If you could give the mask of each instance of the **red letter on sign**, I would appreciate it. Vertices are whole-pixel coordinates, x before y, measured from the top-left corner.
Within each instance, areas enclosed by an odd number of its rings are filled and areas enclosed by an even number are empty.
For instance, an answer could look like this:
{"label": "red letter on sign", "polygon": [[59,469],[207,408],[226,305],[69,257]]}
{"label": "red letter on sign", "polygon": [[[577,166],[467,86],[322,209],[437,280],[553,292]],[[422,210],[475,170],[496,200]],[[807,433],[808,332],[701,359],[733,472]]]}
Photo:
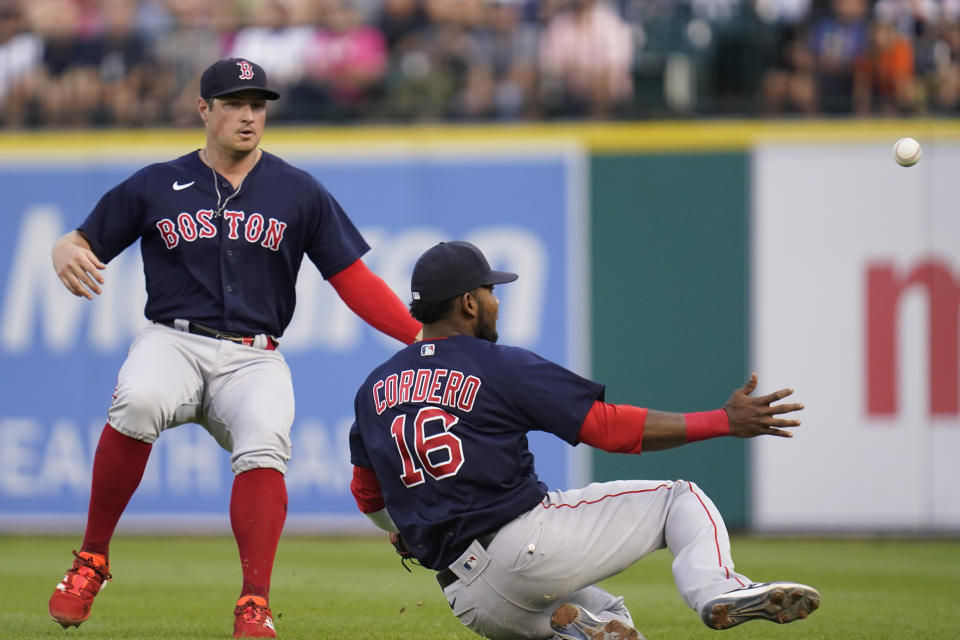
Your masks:
{"label": "red letter on sign", "polygon": [[891,264],[873,264],[867,270],[866,347],[867,411],[869,415],[894,415],[897,411],[897,321],[900,298],[910,286],[919,285],[925,289],[928,297],[929,321],[928,352],[929,361],[930,413],[936,416],[960,414],[960,292],[960,284],[954,278],[946,265],[933,259],[920,262],[907,274],[897,274]]}

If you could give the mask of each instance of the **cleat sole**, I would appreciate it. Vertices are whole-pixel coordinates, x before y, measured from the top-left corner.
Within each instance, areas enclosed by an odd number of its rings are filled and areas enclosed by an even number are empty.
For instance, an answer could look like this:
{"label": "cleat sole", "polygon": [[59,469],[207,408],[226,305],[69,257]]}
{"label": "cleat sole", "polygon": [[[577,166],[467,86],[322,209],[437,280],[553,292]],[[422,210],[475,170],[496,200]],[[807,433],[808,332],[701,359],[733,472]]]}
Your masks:
{"label": "cleat sole", "polygon": [[551,626],[561,627],[569,625],[579,617],[578,611],[574,605],[565,603],[559,606],[554,612],[551,617]]}
{"label": "cleat sole", "polygon": [[782,624],[805,618],[819,607],[820,597],[818,591],[806,586],[793,583],[770,583],[745,588],[719,596],[705,607],[702,619],[711,628],[721,630],[729,628],[751,620],[760,619]]}
{"label": "cleat sole", "polygon": [[554,610],[550,623],[556,638],[584,640],[646,640],[639,631],[619,620],[612,620],[605,623],[588,612],[571,603],[563,603]]}

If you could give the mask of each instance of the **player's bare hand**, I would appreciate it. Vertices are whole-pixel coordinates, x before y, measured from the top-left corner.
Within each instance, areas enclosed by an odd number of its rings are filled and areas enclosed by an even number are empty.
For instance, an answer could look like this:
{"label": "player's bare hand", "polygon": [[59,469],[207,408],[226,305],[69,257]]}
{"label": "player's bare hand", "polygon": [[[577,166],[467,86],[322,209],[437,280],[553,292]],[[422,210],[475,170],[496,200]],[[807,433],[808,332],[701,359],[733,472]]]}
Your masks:
{"label": "player's bare hand", "polygon": [[100,285],[104,284],[104,278],[99,272],[106,267],[92,251],[86,241],[77,232],[71,232],[59,239],[55,244],[51,253],[55,272],[68,291],[79,297],[92,299],[94,294],[101,294]]}
{"label": "player's bare hand", "polygon": [[776,403],[793,394],[793,389],[784,388],[765,395],[757,396],[750,395],[756,390],[758,382],[757,374],[753,372],[745,385],[741,388],[734,391],[723,408],[729,414],[730,434],[737,437],[746,438],[762,435],[772,435],[782,437],[793,437],[792,433],[782,428],[800,426],[798,419],[778,417],[804,409],[803,403]]}

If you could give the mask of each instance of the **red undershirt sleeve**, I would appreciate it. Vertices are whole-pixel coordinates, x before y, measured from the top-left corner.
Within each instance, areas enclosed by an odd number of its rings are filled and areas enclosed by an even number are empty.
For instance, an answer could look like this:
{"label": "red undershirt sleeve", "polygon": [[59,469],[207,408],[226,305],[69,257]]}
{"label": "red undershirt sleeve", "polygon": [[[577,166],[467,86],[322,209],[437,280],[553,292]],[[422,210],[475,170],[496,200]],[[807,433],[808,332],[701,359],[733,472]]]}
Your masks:
{"label": "red undershirt sleeve", "polygon": [[423,327],[412,317],[404,304],[379,276],[370,271],[361,258],[328,279],[340,297],[352,311],[376,329],[406,344],[412,344]]}
{"label": "red undershirt sleeve", "polygon": [[354,466],[351,490],[360,511],[366,515],[386,508],[378,478],[373,470],[365,467]]}
{"label": "red undershirt sleeve", "polygon": [[648,410],[630,405],[619,405],[596,401],[585,418],[578,437],[579,441],[599,449],[613,453],[641,453],[644,428]]}

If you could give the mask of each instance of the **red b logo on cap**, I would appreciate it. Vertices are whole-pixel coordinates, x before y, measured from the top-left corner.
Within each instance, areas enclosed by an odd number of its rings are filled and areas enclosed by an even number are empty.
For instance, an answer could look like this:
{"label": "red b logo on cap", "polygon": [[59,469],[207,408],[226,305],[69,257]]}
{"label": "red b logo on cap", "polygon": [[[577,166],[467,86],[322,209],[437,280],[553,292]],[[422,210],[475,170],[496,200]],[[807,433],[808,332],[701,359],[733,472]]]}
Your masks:
{"label": "red b logo on cap", "polygon": [[253,68],[250,62],[243,60],[240,61],[237,61],[237,63],[240,68],[240,72],[239,79],[246,80],[251,80],[254,76]]}

